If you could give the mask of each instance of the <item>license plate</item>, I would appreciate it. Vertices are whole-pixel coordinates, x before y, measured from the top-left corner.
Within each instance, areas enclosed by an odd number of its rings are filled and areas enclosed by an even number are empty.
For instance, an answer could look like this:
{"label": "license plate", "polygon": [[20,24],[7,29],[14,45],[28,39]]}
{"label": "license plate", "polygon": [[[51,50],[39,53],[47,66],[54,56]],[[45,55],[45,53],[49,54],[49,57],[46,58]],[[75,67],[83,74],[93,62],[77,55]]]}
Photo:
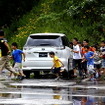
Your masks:
{"label": "license plate", "polygon": [[47,53],[39,53],[39,57],[47,57],[48,56]]}

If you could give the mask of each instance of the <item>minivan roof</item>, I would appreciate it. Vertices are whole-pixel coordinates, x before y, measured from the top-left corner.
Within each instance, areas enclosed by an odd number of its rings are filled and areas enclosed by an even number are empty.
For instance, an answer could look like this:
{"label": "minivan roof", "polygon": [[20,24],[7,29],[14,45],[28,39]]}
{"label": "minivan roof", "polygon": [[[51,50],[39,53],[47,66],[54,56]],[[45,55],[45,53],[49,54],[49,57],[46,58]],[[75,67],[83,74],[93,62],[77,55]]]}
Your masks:
{"label": "minivan roof", "polygon": [[65,36],[65,34],[59,33],[36,33],[34,34],[30,34],[30,36],[37,36],[48,35],[61,36]]}

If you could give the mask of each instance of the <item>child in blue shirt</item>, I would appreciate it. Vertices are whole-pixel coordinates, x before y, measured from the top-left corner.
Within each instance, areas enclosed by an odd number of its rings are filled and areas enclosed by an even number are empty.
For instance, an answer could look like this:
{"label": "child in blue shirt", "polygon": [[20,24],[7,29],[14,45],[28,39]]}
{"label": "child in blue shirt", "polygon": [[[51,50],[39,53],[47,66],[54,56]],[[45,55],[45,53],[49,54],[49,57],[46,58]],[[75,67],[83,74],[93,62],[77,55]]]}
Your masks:
{"label": "child in blue shirt", "polygon": [[88,73],[90,77],[91,80],[95,79],[94,78],[95,71],[94,70],[94,55],[95,57],[94,52],[90,51],[89,50],[90,47],[88,46],[84,46],[86,53],[84,54],[85,58],[85,59],[87,62],[87,67]]}
{"label": "child in blue shirt", "polygon": [[12,44],[12,50],[13,48],[12,54],[12,58],[14,62],[14,70],[15,68],[16,72],[20,72],[18,73],[22,76],[21,80],[22,79],[26,76],[23,74],[22,67],[21,69],[22,63],[21,65],[22,61],[22,54],[23,56],[23,61],[25,61],[25,54],[22,50],[18,49],[18,46],[16,42],[15,42],[13,43]]}

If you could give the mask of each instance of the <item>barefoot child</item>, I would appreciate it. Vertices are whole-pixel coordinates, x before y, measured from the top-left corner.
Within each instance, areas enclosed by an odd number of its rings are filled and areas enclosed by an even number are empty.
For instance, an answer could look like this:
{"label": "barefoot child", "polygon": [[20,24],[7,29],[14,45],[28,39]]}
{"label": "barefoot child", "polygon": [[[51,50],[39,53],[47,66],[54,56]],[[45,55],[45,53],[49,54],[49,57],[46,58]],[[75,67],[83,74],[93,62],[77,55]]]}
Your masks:
{"label": "barefoot child", "polygon": [[57,77],[56,80],[59,80],[60,77],[61,67],[64,67],[64,65],[59,59],[57,56],[56,57],[54,52],[50,52],[49,54],[52,59],[53,57],[53,62],[54,64],[51,69],[52,71],[53,69],[53,72],[56,76]]}

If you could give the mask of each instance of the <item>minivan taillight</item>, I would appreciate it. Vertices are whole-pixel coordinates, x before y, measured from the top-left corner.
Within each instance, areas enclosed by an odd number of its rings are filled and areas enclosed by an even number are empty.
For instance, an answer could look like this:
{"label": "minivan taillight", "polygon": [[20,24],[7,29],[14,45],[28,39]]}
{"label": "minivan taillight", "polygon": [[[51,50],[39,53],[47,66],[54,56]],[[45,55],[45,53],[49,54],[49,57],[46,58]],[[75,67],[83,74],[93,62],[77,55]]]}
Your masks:
{"label": "minivan taillight", "polygon": [[31,50],[33,48],[28,47],[24,47],[23,50]]}
{"label": "minivan taillight", "polygon": [[65,49],[65,47],[57,47],[56,50],[61,50]]}

